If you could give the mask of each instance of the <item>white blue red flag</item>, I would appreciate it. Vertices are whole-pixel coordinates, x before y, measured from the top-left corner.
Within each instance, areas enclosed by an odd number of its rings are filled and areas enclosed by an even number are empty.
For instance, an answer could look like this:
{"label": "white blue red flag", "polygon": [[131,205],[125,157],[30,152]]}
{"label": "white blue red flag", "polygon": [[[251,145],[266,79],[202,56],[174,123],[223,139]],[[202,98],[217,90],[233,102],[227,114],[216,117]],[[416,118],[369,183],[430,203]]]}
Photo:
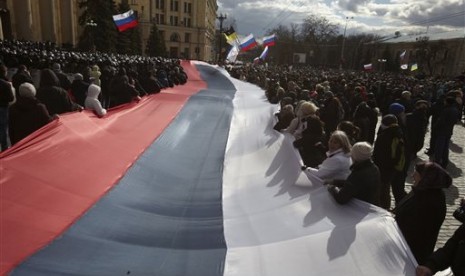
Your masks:
{"label": "white blue red flag", "polygon": [[268,46],[266,46],[264,50],[262,52],[260,56],[259,55],[260,60],[265,60],[268,54],[269,50]]}
{"label": "white blue red flag", "polygon": [[242,39],[241,38],[240,47],[241,51],[247,51],[257,46],[257,43],[253,35],[254,34],[249,34],[249,35]]}
{"label": "white blue red flag", "polygon": [[121,14],[115,15],[113,16],[113,20],[119,31],[122,32],[128,29],[136,27],[138,25],[138,21],[135,14],[133,10],[128,10],[130,11]]}
{"label": "white blue red flag", "polygon": [[276,41],[276,36],[275,34],[271,34],[273,35],[263,37],[263,46],[274,46]]}
{"label": "white blue red flag", "polygon": [[111,110],[101,119],[88,110],[64,114],[0,154],[1,215],[0,220],[0,275],[187,275],[220,276],[254,275],[262,276],[304,275],[415,275],[416,263],[392,215],[385,210],[356,199],[343,206],[337,203],[318,179],[309,179],[301,169],[302,160],[293,145],[293,137],[273,130],[278,105],[267,102],[264,90],[255,85],[231,78],[225,69],[202,62],[183,61],[182,65],[188,76],[187,84],[174,87]]}

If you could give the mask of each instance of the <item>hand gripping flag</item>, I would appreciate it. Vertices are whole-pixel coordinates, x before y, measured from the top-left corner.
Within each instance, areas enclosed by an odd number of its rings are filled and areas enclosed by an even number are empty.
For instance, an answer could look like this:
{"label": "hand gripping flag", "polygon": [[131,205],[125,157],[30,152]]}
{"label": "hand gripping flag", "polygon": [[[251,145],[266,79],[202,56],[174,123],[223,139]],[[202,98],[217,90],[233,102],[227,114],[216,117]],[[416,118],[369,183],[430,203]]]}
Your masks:
{"label": "hand gripping flag", "polygon": [[130,11],[121,14],[115,15],[113,16],[113,20],[117,27],[120,32],[122,32],[128,29],[136,27],[138,24],[138,22],[133,10],[128,10]]}

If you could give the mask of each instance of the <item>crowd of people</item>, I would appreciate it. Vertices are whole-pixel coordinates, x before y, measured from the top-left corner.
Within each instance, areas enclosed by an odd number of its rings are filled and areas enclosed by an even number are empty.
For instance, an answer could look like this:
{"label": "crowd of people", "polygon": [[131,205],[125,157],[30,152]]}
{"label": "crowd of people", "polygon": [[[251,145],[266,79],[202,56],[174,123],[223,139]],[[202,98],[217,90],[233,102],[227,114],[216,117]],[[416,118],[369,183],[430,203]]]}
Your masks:
{"label": "crowd of people", "polygon": [[[294,145],[300,153],[303,164],[302,168],[311,182],[324,184],[337,203],[344,204],[355,198],[391,211],[403,235],[418,263],[417,275],[431,275],[450,266],[455,275],[465,275],[465,229],[463,223],[442,249],[434,250],[439,232],[446,215],[446,199],[444,190],[452,185],[452,179],[446,169],[449,164],[449,143],[455,126],[462,122],[464,109],[465,73],[453,78],[414,76],[398,73],[354,72],[306,67],[293,68],[289,66],[277,67],[253,66],[227,67],[233,77],[256,84],[264,89],[265,95],[270,103],[279,105],[280,109],[276,115],[274,130],[290,134],[295,138]],[[417,159],[417,153],[425,146],[425,136],[428,129],[431,135],[427,152],[430,160],[425,161]],[[413,182],[410,192],[406,190],[405,184],[408,171],[413,166]],[[391,192],[394,197],[394,206],[391,206]],[[465,209],[465,200],[460,205]]]}
{"label": "crowd of people", "polygon": [[[294,144],[302,158],[304,172],[312,182],[317,181],[327,186],[329,192],[338,203],[344,204],[355,198],[368,202],[392,212],[404,236],[419,264],[417,275],[431,275],[437,271],[451,266],[456,275],[465,275],[465,229],[463,224],[443,247],[433,253],[440,228],[447,214],[444,190],[452,184],[452,179],[446,170],[449,163],[449,144],[455,125],[462,121],[464,109],[465,74],[452,78],[437,77],[421,78],[402,74],[354,72],[306,67],[267,67],[245,66],[227,68],[232,76],[258,85],[264,89],[266,98],[273,104],[279,104],[280,109],[276,116],[275,130],[292,134],[295,139]],[[0,42],[0,146],[3,151],[64,113],[89,109],[100,117],[106,116],[107,109],[134,101],[165,88],[187,83],[187,77],[179,60],[103,53],[76,52],[57,48],[54,44],[13,40]],[[428,149],[429,161],[414,162],[418,153],[425,145],[425,134],[429,128],[431,136]],[[407,192],[405,186],[407,172],[412,164],[414,168],[412,190]],[[38,72],[38,80],[34,80],[31,70]],[[395,205],[391,207],[391,190]]]}
{"label": "crowd of people", "polygon": [[154,57],[133,56],[96,52],[77,52],[58,48],[53,43],[10,40],[0,40],[0,152],[5,150],[63,113],[77,111],[85,109],[93,110],[97,116],[102,117],[106,115],[108,109],[127,103],[140,100],[144,96],[160,92],[164,88],[185,84],[188,77],[181,65],[179,60]]}

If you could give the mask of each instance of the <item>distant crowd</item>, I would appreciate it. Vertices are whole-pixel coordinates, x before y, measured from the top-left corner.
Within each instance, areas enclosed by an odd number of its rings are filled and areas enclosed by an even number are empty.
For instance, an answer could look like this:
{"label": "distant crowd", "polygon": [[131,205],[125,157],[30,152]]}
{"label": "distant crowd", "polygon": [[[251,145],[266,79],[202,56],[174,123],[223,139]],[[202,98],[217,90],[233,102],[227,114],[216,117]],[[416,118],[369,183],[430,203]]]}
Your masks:
{"label": "distant crowd", "polygon": [[165,88],[185,84],[188,78],[181,65],[179,60],[154,57],[133,56],[96,52],[79,52],[60,49],[51,43],[11,40],[0,40],[0,151],[5,150],[55,118],[60,114],[87,109],[93,110],[99,118],[105,116],[107,109],[127,103],[139,100],[146,95],[157,93]]}
{"label": "distant crowd", "polygon": [[[251,66],[226,67],[233,77],[256,84],[264,89],[266,97],[271,104],[279,104],[280,109],[276,116],[274,130],[294,136],[294,145],[302,157],[302,169],[311,182],[326,185],[329,192],[339,204],[344,204],[355,198],[362,200],[392,212],[399,227],[418,263],[417,275],[431,275],[450,266],[455,275],[465,275],[465,224],[461,225],[443,248],[434,251],[439,231],[446,215],[446,199],[444,191],[452,185],[452,179],[446,169],[449,164],[449,145],[455,125],[462,124],[464,109],[465,73],[450,78],[415,76],[399,74],[368,72],[352,72],[337,70],[321,70],[309,67],[294,68],[287,66],[277,67]],[[427,151],[430,161],[418,160],[417,153],[425,146],[425,136],[428,129],[431,133]],[[405,185],[407,174],[413,166],[413,183],[411,191],[407,192]],[[460,211],[465,209],[465,200],[461,201]],[[394,206],[391,206],[391,193],[394,197]],[[463,224],[464,216],[456,216]]]}

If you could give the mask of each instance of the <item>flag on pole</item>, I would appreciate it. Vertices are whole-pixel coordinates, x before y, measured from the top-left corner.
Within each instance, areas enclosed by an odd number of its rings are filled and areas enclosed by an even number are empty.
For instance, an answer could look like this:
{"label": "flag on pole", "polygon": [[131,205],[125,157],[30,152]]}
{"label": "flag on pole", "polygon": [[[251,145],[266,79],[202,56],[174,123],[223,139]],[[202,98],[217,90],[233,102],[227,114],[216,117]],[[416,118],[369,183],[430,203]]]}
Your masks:
{"label": "flag on pole", "polygon": [[267,45],[259,57],[259,59],[264,60],[265,60],[266,56],[267,57],[269,49]]}
{"label": "flag on pole", "polygon": [[248,36],[241,40],[240,45],[241,52],[242,51],[247,51],[257,46],[257,43],[253,35],[254,34],[249,34]]}
{"label": "flag on pole", "polygon": [[416,62],[415,64],[413,64],[411,65],[411,69],[409,70],[414,71],[418,69],[418,66]]}
{"label": "flag on pole", "polygon": [[232,45],[239,44],[238,39],[238,38],[237,34],[232,26],[228,30],[224,32],[224,35],[228,44]]}
{"label": "flag on pole", "polygon": [[226,58],[227,61],[231,62],[235,62],[239,53],[240,50],[239,49],[237,45],[233,45],[228,54]]}
{"label": "flag on pole", "polygon": [[364,66],[364,70],[372,70],[372,64],[371,63],[369,64],[365,64]]}
{"label": "flag on pole", "polygon": [[128,10],[130,11],[121,14],[115,15],[113,16],[113,20],[117,27],[120,33],[128,29],[136,27],[138,23],[137,19],[133,10]]}
{"label": "flag on pole", "polygon": [[403,64],[399,67],[403,70],[409,69],[408,68],[408,64]]}
{"label": "flag on pole", "polygon": [[265,36],[263,39],[263,46],[274,46],[275,44],[276,36],[277,35],[273,34],[269,36]]}

